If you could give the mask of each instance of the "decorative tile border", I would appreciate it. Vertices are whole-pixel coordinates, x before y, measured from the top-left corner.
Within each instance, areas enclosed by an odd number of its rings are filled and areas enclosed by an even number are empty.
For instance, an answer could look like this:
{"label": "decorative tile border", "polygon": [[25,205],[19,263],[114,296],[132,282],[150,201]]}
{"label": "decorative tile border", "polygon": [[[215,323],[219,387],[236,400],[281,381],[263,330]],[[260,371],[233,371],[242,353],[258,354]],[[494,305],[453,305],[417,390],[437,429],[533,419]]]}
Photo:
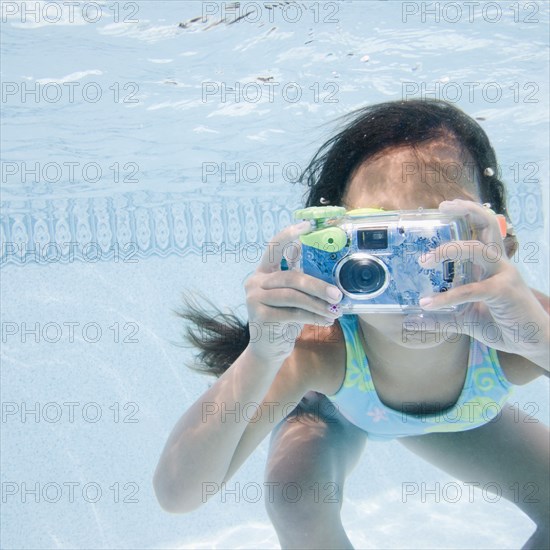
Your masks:
{"label": "decorative tile border", "polygon": [[135,262],[140,258],[155,256],[164,257],[174,254],[182,256],[203,254],[205,249],[214,250],[225,248],[229,252],[250,243],[265,244],[284,226],[294,223],[292,213],[300,204],[284,204],[278,196],[276,200],[232,197],[215,199],[211,197],[195,198],[174,193],[157,193],[144,191],[108,197],[20,201],[1,204],[2,212],[0,227],[0,265],[84,261],[90,262],[105,261]]}

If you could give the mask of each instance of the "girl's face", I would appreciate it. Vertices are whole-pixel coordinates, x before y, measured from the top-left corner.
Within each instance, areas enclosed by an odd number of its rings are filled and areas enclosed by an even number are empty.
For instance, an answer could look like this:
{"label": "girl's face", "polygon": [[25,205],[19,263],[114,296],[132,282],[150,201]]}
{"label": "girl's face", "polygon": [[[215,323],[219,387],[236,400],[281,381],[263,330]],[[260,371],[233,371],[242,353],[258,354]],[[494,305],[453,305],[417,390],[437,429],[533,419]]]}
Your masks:
{"label": "girl's face", "polygon": [[[462,154],[456,142],[451,139],[446,141],[438,140],[419,145],[416,152],[410,146],[384,151],[360,165],[352,175],[343,196],[342,205],[349,209],[372,207],[393,210],[417,209],[418,207],[438,209],[440,202],[457,198],[481,202],[479,191],[479,179],[472,159],[467,155]],[[441,341],[434,329],[430,332],[430,323],[433,328],[438,318],[431,314],[424,314],[424,325],[420,323],[417,317],[395,314],[377,314],[359,314],[363,322],[381,332],[392,342],[408,348],[425,348],[437,346]],[[418,323],[412,326],[425,326],[426,330],[408,334],[405,342],[403,336],[404,323]]]}

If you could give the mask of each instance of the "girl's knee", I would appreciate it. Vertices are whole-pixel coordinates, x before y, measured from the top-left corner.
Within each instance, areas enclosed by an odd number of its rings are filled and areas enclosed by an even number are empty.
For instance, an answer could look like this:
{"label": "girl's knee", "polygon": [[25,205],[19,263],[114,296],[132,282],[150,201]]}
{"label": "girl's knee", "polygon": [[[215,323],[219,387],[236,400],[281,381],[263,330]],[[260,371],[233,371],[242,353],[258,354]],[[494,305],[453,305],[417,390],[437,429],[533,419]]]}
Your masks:
{"label": "girl's knee", "polygon": [[274,524],[298,526],[302,523],[317,522],[323,518],[330,522],[338,518],[342,504],[344,484],[346,475],[346,453],[353,451],[354,446],[344,425],[334,414],[334,409],[324,395],[310,392],[310,399],[303,399],[291,416],[284,421],[272,435],[265,475],[265,482],[267,489],[264,500],[267,510]]}

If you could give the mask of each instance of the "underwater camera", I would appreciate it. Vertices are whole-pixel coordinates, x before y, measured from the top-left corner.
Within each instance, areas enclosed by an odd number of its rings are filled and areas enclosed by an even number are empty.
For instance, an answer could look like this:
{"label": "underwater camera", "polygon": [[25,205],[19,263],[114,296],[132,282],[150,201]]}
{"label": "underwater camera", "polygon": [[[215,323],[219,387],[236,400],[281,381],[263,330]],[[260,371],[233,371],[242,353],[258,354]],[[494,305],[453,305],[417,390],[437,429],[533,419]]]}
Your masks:
{"label": "underwater camera", "polygon": [[[471,262],[460,260],[460,248],[456,260],[446,260],[429,269],[424,268],[417,262],[420,256],[447,242],[472,239],[472,231],[466,219],[460,216],[445,214],[436,209],[389,211],[371,208],[346,211],[343,207],[326,206],[308,208],[295,211],[295,219],[314,220],[316,227],[309,233],[300,236],[301,246],[300,269],[305,273],[337,286],[344,295],[340,305],[344,313],[392,312],[399,313],[420,313],[419,299],[435,293],[441,293],[472,281]],[[457,311],[462,306],[453,306],[439,311]]]}

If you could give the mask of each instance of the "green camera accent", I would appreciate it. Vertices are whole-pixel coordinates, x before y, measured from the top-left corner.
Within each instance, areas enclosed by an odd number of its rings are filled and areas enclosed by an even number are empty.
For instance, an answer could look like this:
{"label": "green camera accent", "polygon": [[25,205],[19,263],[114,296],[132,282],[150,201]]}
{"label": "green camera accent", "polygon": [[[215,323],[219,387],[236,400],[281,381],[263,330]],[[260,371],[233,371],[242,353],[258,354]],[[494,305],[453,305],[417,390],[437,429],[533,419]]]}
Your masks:
{"label": "green camera accent", "polygon": [[331,206],[323,206],[319,207],[311,207],[303,209],[297,210],[294,213],[294,219],[315,220],[320,220],[332,218],[338,218],[343,216],[346,212],[345,207]]}
{"label": "green camera accent", "polygon": [[381,208],[359,208],[361,209],[356,209],[348,211],[347,214],[348,216],[357,217],[363,216],[375,213],[384,212],[385,212],[385,210]]}
{"label": "green camera accent", "polygon": [[313,247],[326,252],[337,252],[343,249],[347,243],[347,234],[341,228],[335,227],[330,227],[300,236],[300,239],[303,244]]}

